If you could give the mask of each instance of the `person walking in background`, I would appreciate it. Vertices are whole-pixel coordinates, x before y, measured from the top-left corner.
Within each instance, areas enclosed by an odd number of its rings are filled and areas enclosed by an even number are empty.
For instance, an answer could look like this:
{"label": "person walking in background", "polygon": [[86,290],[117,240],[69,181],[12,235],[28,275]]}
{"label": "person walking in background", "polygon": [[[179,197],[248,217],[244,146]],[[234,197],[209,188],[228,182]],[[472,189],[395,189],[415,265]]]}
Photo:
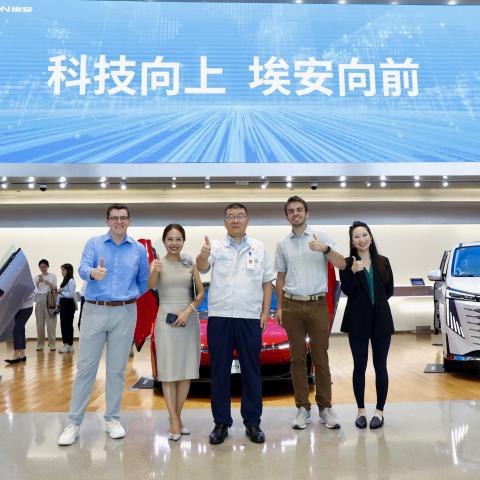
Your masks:
{"label": "person walking in background", "polygon": [[205,236],[205,242],[196,260],[197,267],[202,274],[212,269],[209,293],[209,314],[207,328],[208,347],[211,360],[211,405],[215,425],[209,437],[210,444],[221,444],[228,435],[228,428],[232,425],[230,380],[233,352],[237,351],[241,369],[242,387],[241,413],[248,438],[255,443],[264,443],[265,435],[260,426],[262,411],[262,382],[260,368],[260,359],[262,332],[268,321],[271,303],[272,284],[275,274],[263,243],[246,235],[249,219],[246,205],[234,203],[227,206],[224,213],[224,224],[228,234],[223,240],[215,240],[210,244],[209,238]]}
{"label": "person walking in background", "polygon": [[128,206],[121,204],[114,204],[107,208],[106,224],[110,228],[106,234],[91,238],[85,246],[79,268],[80,277],[88,282],[85,297],[86,301],[83,316],[76,376],[73,388],[68,418],[69,422],[57,440],[59,445],[71,445],[76,441],[92,392],[103,349],[107,344],[106,365],[106,380],[105,389],[106,397],[105,428],[111,438],[123,438],[126,433],[119,420],[121,401],[124,385],[124,375],[133,338],[137,318],[136,299],[146,291],[149,272],[149,264],[144,246],[129,236],[127,232],[131,220]]}
{"label": "person walking in background", "polygon": [[61,266],[61,272],[63,277],[57,297],[57,310],[60,314],[60,320],[63,345],[59,350],[60,353],[67,353],[74,352],[73,343],[73,323],[75,312],[78,307],[77,303],[76,284],[73,276],[74,272],[72,264],[66,263]]}
{"label": "person walking in background", "polygon": [[292,423],[293,429],[304,429],[311,421],[307,365],[307,352],[306,339],[308,335],[312,360],[315,370],[315,379],[316,389],[315,398],[319,411],[319,420],[327,429],[338,429],[340,426],[332,409],[331,378],[328,353],[330,329],[329,315],[326,295],[328,291],[328,260],[339,269],[345,268],[345,261],[342,255],[336,251],[336,244],[323,232],[311,228],[307,223],[309,216],[308,204],[300,197],[294,196],[289,198],[284,206],[284,212],[292,228],[291,232],[278,242],[275,259],[277,304],[276,316],[278,323],[284,327],[287,333],[291,357],[291,373],[297,414]]}
{"label": "person walking in background", "polygon": [[56,327],[57,321],[56,317],[53,313],[54,307],[50,309],[47,303],[49,293],[57,290],[57,278],[55,274],[48,272],[49,266],[49,262],[45,259],[41,259],[38,265],[41,273],[35,276],[33,280],[37,290],[35,298],[35,312],[37,331],[37,351],[43,351],[45,342],[45,325],[47,326],[48,344],[50,351],[55,351],[56,335]]}
{"label": "person walking in background", "polygon": [[347,333],[354,363],[353,378],[353,387],[358,409],[355,425],[362,429],[367,427],[367,418],[364,401],[365,385],[365,372],[367,366],[369,341],[372,346],[373,365],[375,370],[377,402],[375,412],[370,422],[370,429],[381,428],[384,424],[383,412],[388,390],[387,358],[394,326],[388,299],[394,294],[394,284],[393,275],[388,258],[379,255],[373,236],[368,225],[357,220],[349,227],[350,247],[350,257],[346,260],[347,266],[340,274],[342,291],[348,296],[341,331]]}
{"label": "person walking in background", "polygon": [[33,306],[36,293],[36,289],[35,288],[15,315],[15,320],[13,334],[13,342],[14,352],[12,357],[5,360],[8,364],[16,364],[27,361],[25,351],[26,347],[25,326],[33,311]]}
{"label": "person walking in background", "polygon": [[186,237],[184,228],[177,224],[170,224],[165,228],[162,237],[167,253],[163,260],[157,255],[155,260],[151,263],[148,287],[157,289],[159,296],[159,308],[155,326],[155,341],[157,356],[157,379],[162,382],[163,394],[168,411],[170,424],[168,435],[169,440],[177,441],[189,432],[184,426],[180,415],[189,391],[191,380],[199,378],[200,353],[200,326],[196,309],[204,297],[204,291],[200,276],[192,258],[181,253]]}

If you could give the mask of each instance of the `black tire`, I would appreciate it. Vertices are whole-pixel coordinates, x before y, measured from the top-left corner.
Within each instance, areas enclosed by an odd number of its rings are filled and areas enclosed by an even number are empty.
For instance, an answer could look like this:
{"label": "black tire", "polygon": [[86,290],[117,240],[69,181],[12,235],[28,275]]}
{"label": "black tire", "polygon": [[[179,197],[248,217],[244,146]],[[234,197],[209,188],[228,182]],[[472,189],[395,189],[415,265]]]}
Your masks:
{"label": "black tire", "polygon": [[460,362],[452,360],[449,360],[444,358],[443,361],[444,372],[449,373],[457,372],[460,371],[461,367]]}

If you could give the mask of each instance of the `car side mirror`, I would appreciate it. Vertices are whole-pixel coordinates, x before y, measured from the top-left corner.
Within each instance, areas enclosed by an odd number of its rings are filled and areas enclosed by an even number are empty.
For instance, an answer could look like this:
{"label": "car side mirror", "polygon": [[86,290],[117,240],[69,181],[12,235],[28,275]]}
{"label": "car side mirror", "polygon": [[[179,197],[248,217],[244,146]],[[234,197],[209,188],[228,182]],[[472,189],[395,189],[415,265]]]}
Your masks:
{"label": "car side mirror", "polygon": [[440,269],[436,269],[431,271],[428,273],[428,279],[431,281],[442,281],[444,278],[441,270]]}

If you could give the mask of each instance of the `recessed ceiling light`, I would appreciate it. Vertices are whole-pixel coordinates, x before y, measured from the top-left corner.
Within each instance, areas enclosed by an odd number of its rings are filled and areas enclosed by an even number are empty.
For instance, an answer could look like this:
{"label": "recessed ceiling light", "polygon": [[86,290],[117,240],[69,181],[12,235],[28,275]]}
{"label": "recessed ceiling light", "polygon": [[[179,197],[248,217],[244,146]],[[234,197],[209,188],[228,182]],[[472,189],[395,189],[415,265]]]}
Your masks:
{"label": "recessed ceiling light", "polygon": [[449,185],[448,181],[443,181],[442,186],[444,187],[448,187]]}
{"label": "recessed ceiling light", "polygon": [[421,183],[417,181],[414,183],[414,187],[416,188],[420,187]]}
{"label": "recessed ceiling light", "polygon": [[265,182],[261,184],[261,188],[263,189],[266,189],[268,186],[268,182]]}
{"label": "recessed ceiling light", "polygon": [[171,188],[175,189],[177,187],[175,182],[172,182],[171,187]]}
{"label": "recessed ceiling light", "polygon": [[2,189],[6,189],[8,187],[8,183],[4,182],[1,184],[1,187]]}
{"label": "recessed ceiling light", "polygon": [[101,188],[105,189],[107,187],[107,183],[105,182],[101,182],[100,184]]}
{"label": "recessed ceiling light", "polygon": [[342,181],[340,184],[340,187],[345,188],[347,185],[346,181]]}
{"label": "recessed ceiling light", "polygon": [[127,185],[125,183],[121,183],[120,186],[121,189],[123,190],[127,190]]}
{"label": "recessed ceiling light", "polygon": [[65,189],[67,185],[67,183],[65,182],[61,182],[59,185],[59,186],[61,189]]}
{"label": "recessed ceiling light", "polygon": [[28,184],[28,188],[33,189],[35,187],[35,183],[33,182],[31,182]]}
{"label": "recessed ceiling light", "polygon": [[288,188],[292,188],[292,183],[293,182],[289,181],[286,183],[286,187]]}
{"label": "recessed ceiling light", "polygon": [[[206,189],[210,189],[211,187],[210,182],[208,181],[205,182],[205,187]],[[208,178],[210,177],[205,177]]]}

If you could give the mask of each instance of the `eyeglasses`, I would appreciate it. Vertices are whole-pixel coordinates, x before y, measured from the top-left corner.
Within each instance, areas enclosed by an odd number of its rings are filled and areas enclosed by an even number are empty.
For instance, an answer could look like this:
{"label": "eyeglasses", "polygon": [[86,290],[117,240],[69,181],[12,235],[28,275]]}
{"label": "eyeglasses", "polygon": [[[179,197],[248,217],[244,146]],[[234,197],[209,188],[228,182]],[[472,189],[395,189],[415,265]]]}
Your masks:
{"label": "eyeglasses", "polygon": [[111,216],[110,218],[109,216],[109,221],[116,222],[120,221],[121,222],[126,222],[130,219],[129,218],[128,216],[119,216],[121,217],[115,216]]}
{"label": "eyeglasses", "polygon": [[243,214],[239,214],[241,215],[228,215],[224,217],[225,221],[229,222],[236,221],[234,220],[242,221],[248,218],[248,216]]}

